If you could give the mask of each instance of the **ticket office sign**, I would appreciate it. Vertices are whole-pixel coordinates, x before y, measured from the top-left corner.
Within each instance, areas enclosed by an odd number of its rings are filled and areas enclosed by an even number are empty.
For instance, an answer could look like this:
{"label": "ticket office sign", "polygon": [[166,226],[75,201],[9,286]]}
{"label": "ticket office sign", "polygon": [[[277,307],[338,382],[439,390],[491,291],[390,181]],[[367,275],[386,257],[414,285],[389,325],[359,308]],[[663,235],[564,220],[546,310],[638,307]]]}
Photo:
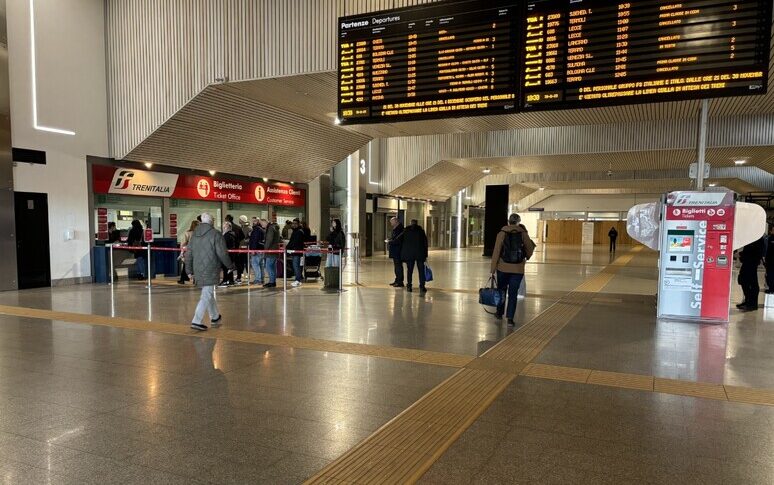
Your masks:
{"label": "ticket office sign", "polygon": [[667,195],[661,239],[658,316],[722,322],[728,321],[733,261],[733,237],[735,214],[734,194],[730,192],[709,193],[703,192],[674,192]]}

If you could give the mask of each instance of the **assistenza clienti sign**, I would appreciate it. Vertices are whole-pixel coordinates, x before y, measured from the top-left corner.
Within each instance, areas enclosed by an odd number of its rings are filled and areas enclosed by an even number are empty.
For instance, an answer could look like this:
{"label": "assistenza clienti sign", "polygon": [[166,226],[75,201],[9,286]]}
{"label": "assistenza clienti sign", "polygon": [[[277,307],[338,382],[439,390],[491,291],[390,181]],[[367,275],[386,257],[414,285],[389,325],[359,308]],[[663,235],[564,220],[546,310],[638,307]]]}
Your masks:
{"label": "assistenza clienti sign", "polygon": [[165,197],[172,197],[178,199],[221,201],[243,203],[266,204],[296,207],[305,205],[305,191],[290,184],[273,184],[228,180],[214,177],[194,176],[183,176],[175,174],[94,165],[92,169],[94,193]]}

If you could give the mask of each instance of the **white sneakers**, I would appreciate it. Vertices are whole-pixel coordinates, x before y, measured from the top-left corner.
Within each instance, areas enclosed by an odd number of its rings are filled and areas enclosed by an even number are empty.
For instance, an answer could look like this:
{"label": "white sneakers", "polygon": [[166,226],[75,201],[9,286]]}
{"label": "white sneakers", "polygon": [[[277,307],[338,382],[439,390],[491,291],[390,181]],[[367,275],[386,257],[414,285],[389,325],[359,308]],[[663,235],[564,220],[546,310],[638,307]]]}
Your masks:
{"label": "white sneakers", "polygon": [[298,281],[294,281],[291,285],[292,287],[296,288],[301,286],[302,284],[302,283]]}

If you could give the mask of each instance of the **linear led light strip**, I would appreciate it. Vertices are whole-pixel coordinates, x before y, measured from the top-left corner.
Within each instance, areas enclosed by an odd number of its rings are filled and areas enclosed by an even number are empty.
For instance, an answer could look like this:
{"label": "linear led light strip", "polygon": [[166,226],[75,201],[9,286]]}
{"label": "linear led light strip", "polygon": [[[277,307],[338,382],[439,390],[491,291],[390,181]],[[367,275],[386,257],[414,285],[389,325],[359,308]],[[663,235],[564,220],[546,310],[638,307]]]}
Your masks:
{"label": "linear led light strip", "polygon": [[44,126],[38,124],[37,102],[36,62],[35,22],[34,7],[34,0],[29,0],[30,20],[31,55],[32,98],[33,127],[38,130],[61,134],[74,136],[76,134],[74,131]]}

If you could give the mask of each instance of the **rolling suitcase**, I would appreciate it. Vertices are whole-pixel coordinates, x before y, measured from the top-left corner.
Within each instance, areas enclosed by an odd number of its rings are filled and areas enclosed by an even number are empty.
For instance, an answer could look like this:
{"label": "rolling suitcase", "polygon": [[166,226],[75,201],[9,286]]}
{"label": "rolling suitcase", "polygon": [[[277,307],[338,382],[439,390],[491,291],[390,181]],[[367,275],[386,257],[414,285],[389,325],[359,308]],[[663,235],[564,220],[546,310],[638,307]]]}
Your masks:
{"label": "rolling suitcase", "polygon": [[338,290],[340,286],[339,267],[324,267],[324,289],[333,289]]}

